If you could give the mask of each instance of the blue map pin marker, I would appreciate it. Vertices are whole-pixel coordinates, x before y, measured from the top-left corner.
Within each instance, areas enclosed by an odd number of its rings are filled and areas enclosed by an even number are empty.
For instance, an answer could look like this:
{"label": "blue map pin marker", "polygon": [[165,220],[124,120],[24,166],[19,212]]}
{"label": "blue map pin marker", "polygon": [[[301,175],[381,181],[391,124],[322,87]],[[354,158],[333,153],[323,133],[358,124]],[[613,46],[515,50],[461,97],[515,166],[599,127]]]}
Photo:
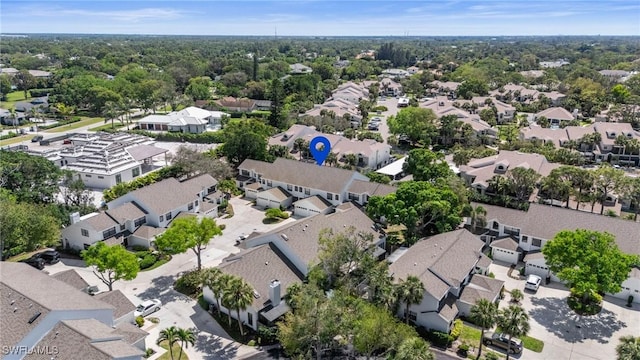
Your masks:
{"label": "blue map pin marker", "polygon": [[[309,149],[310,147],[310,152],[316,161],[318,165],[322,165],[323,163],[330,153],[331,147],[330,141],[324,136],[315,136],[310,142]],[[322,149],[318,149],[317,146],[319,143],[323,145]]]}

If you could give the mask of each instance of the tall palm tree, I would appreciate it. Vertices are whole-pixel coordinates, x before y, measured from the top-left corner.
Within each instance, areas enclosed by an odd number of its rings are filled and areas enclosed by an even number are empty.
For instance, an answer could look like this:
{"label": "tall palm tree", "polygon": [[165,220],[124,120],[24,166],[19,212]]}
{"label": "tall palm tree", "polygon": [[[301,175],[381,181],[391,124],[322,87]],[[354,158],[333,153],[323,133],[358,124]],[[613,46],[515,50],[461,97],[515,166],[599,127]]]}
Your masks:
{"label": "tall palm tree", "polygon": [[412,337],[404,339],[399,347],[395,357],[396,360],[434,360],[435,358],[434,354],[430,351],[428,343],[422,339],[417,337]]}
{"label": "tall palm tree", "polygon": [[487,225],[487,221],[486,216],[487,212],[485,208],[479,205],[474,208],[472,207],[469,214],[470,224],[473,233],[479,229],[483,228]]}
{"label": "tall palm tree", "polygon": [[112,130],[114,127],[114,119],[119,117],[120,113],[120,110],[117,102],[111,101],[107,101],[104,106],[102,111],[102,115],[104,116],[106,122],[110,120],[111,120]]}
{"label": "tall palm tree", "polygon": [[246,309],[253,301],[254,289],[241,278],[235,277],[228,285],[227,289],[225,291],[225,296],[229,305],[236,310],[238,323],[242,337],[244,335],[244,330],[240,316],[240,311]]}
{"label": "tall palm tree", "polygon": [[203,269],[202,285],[210,288],[213,294],[217,304],[216,308],[219,316],[220,314],[220,299],[222,296],[224,289],[224,285],[221,280],[223,273],[219,268],[215,267]]}
{"label": "tall palm tree", "polygon": [[178,327],[176,335],[181,344],[180,351],[178,359],[180,360],[183,352],[183,348],[188,348],[189,345],[194,346],[196,341],[196,337],[194,333],[191,329],[187,329],[179,328]]}
{"label": "tall palm tree", "polygon": [[173,349],[173,345],[180,340],[178,336],[178,330],[175,326],[171,326],[160,331],[160,335],[156,343],[159,345],[161,342],[166,341],[168,342],[169,351],[171,359],[174,359]]}
{"label": "tall palm tree", "polygon": [[509,307],[500,311],[497,322],[498,326],[502,329],[503,333],[507,335],[509,341],[507,351],[507,360],[509,360],[511,349],[511,339],[514,337],[520,337],[525,335],[530,331],[529,317],[523,308],[517,305],[510,305]]}
{"label": "tall palm tree", "polygon": [[231,324],[231,315],[230,317],[231,306],[229,303],[227,295],[229,289],[231,288],[236,277],[230,274],[223,274],[218,278],[220,288],[222,289],[221,293],[221,297],[220,297],[222,305],[227,308],[228,321],[229,327]]}
{"label": "tall palm tree", "polygon": [[480,299],[471,307],[470,312],[470,316],[475,324],[481,327],[481,333],[480,342],[476,359],[480,359],[482,349],[484,334],[485,330],[491,329],[496,323],[498,316],[498,307],[496,303],[489,301],[485,299]]}
{"label": "tall palm tree", "polygon": [[405,315],[405,319],[407,324],[409,323],[410,307],[413,304],[418,304],[422,301],[424,294],[425,289],[423,284],[417,276],[409,275],[407,279],[400,283],[398,290],[398,300],[402,301],[406,304]]}
{"label": "tall palm tree", "polygon": [[640,337],[626,336],[620,337],[620,344],[616,346],[617,360],[640,360]]}

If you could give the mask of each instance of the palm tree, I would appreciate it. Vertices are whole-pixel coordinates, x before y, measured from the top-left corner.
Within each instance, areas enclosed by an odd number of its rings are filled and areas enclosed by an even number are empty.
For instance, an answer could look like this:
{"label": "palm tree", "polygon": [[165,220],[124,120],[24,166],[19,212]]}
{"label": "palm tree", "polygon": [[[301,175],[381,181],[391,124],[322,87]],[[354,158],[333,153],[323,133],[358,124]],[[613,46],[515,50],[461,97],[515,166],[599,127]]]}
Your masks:
{"label": "palm tree", "polygon": [[422,301],[424,294],[425,289],[423,284],[417,276],[409,275],[407,279],[399,284],[398,293],[398,300],[402,301],[406,304],[405,315],[405,320],[407,324],[409,323],[410,307],[413,304],[418,304]]}
{"label": "palm tree", "polygon": [[337,154],[333,152],[330,152],[327,157],[326,159],[326,163],[331,166],[335,166],[336,165],[338,161]]}
{"label": "palm tree", "polygon": [[497,322],[498,325],[502,330],[504,334],[508,335],[507,360],[509,360],[511,349],[511,340],[514,336],[519,337],[526,335],[530,329],[529,317],[523,308],[517,305],[510,305],[509,307],[500,311]]}
{"label": "palm tree", "polygon": [[112,130],[114,127],[114,119],[118,117],[120,114],[120,110],[118,104],[118,103],[111,101],[107,101],[104,106],[102,113],[105,119],[105,123],[110,120],[111,120]]}
{"label": "palm tree", "polygon": [[227,289],[225,291],[225,296],[230,307],[235,308],[237,315],[237,319],[240,330],[242,336],[244,336],[244,330],[240,316],[240,311],[246,309],[253,301],[254,289],[241,278],[235,277],[228,285]]}
{"label": "palm tree", "polygon": [[227,308],[228,321],[229,327],[231,324],[231,317],[230,315],[231,307],[228,300],[227,293],[228,289],[230,289],[236,277],[230,274],[223,274],[218,278],[219,286],[221,289],[221,295],[220,299],[223,306]]}
{"label": "palm tree", "polygon": [[484,335],[485,330],[493,328],[496,324],[498,313],[498,307],[496,303],[489,301],[485,299],[480,299],[471,307],[470,312],[470,316],[475,324],[481,327],[481,334],[479,347],[478,354],[476,359],[479,359],[481,355]]}
{"label": "palm tree", "polygon": [[196,337],[194,333],[191,329],[187,329],[179,328],[178,327],[176,335],[181,344],[180,351],[178,359],[180,360],[183,352],[183,348],[188,348],[189,344],[195,347]]}
{"label": "palm tree", "polygon": [[430,351],[428,343],[422,339],[417,337],[412,337],[404,339],[399,347],[395,357],[396,360],[435,360],[434,354]]}
{"label": "palm tree", "polygon": [[202,280],[203,278],[202,285],[208,287],[209,287],[213,294],[217,304],[217,310],[219,316],[220,314],[220,299],[222,296],[224,288],[222,281],[222,277],[223,273],[218,267],[214,267],[204,269]]}
{"label": "palm tree", "polygon": [[523,294],[521,290],[517,289],[514,289],[510,291],[511,297],[511,301],[515,303],[519,303],[523,298],[524,295]]}
{"label": "palm tree", "polygon": [[479,205],[474,208],[472,207],[469,214],[470,224],[473,233],[479,229],[483,228],[487,225],[487,221],[486,216],[487,212],[485,208]]}
{"label": "palm tree", "polygon": [[75,112],[75,108],[72,106],[67,106],[67,105],[63,103],[59,103],[55,105],[56,110],[60,113],[64,120],[68,120],[71,115]]}
{"label": "palm tree", "polygon": [[303,150],[306,140],[305,142],[304,138],[296,138],[294,141],[294,149],[298,151],[299,152],[300,160],[302,160]]}
{"label": "palm tree", "polygon": [[173,349],[173,345],[180,340],[178,337],[178,330],[175,326],[171,326],[160,331],[160,335],[156,343],[159,345],[161,342],[166,341],[168,342],[168,346],[171,359],[174,360]]}
{"label": "palm tree", "polygon": [[616,348],[617,360],[640,360],[640,337],[626,336],[620,337],[620,344]]}

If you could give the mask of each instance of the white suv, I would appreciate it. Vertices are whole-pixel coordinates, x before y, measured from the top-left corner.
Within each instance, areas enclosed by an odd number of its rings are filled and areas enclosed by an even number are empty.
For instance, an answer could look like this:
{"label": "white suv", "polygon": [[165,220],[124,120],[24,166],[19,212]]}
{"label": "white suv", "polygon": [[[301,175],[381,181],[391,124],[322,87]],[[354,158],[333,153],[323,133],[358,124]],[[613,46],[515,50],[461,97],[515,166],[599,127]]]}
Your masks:
{"label": "white suv", "polygon": [[525,284],[525,289],[527,289],[533,291],[537,291],[540,285],[542,280],[540,276],[531,274],[532,275],[529,275]]}

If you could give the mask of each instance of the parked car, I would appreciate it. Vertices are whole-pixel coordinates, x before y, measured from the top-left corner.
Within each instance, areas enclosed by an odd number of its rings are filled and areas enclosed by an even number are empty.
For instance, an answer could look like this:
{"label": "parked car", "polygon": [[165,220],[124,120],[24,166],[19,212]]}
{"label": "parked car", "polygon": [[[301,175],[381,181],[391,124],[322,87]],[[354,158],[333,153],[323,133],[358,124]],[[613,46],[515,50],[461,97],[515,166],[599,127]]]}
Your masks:
{"label": "parked car", "polygon": [[42,259],[48,264],[54,264],[60,261],[60,256],[58,252],[54,250],[48,250],[34,255]]}
{"label": "parked car", "polygon": [[498,333],[486,332],[482,342],[486,345],[491,345],[507,350],[514,354],[521,353],[522,351],[522,341],[517,338],[512,338],[510,347],[508,335],[502,333]]}
{"label": "parked car", "polygon": [[20,261],[23,262],[32,266],[40,270],[44,269],[45,265],[45,261],[42,259],[36,256],[31,256],[33,257],[26,259]]}
{"label": "parked car", "polygon": [[145,301],[144,302],[137,306],[136,310],[134,312],[134,317],[142,316],[143,317],[147,316],[159,310],[160,310],[161,306],[162,305],[160,300],[158,299],[154,299]]}
{"label": "parked car", "polygon": [[379,130],[379,123],[377,122],[371,122],[373,123],[369,123],[367,127],[368,130]]}
{"label": "parked car", "polygon": [[525,289],[533,291],[537,291],[540,285],[542,280],[540,276],[536,275],[530,274],[527,279],[527,280],[525,284]]}
{"label": "parked car", "polygon": [[375,117],[371,119],[370,122],[371,123],[379,123],[383,120],[382,119],[378,117]]}
{"label": "parked car", "polygon": [[31,140],[31,142],[36,143],[34,142],[38,142],[42,140],[43,140],[43,136],[41,135],[38,135],[34,136]]}

